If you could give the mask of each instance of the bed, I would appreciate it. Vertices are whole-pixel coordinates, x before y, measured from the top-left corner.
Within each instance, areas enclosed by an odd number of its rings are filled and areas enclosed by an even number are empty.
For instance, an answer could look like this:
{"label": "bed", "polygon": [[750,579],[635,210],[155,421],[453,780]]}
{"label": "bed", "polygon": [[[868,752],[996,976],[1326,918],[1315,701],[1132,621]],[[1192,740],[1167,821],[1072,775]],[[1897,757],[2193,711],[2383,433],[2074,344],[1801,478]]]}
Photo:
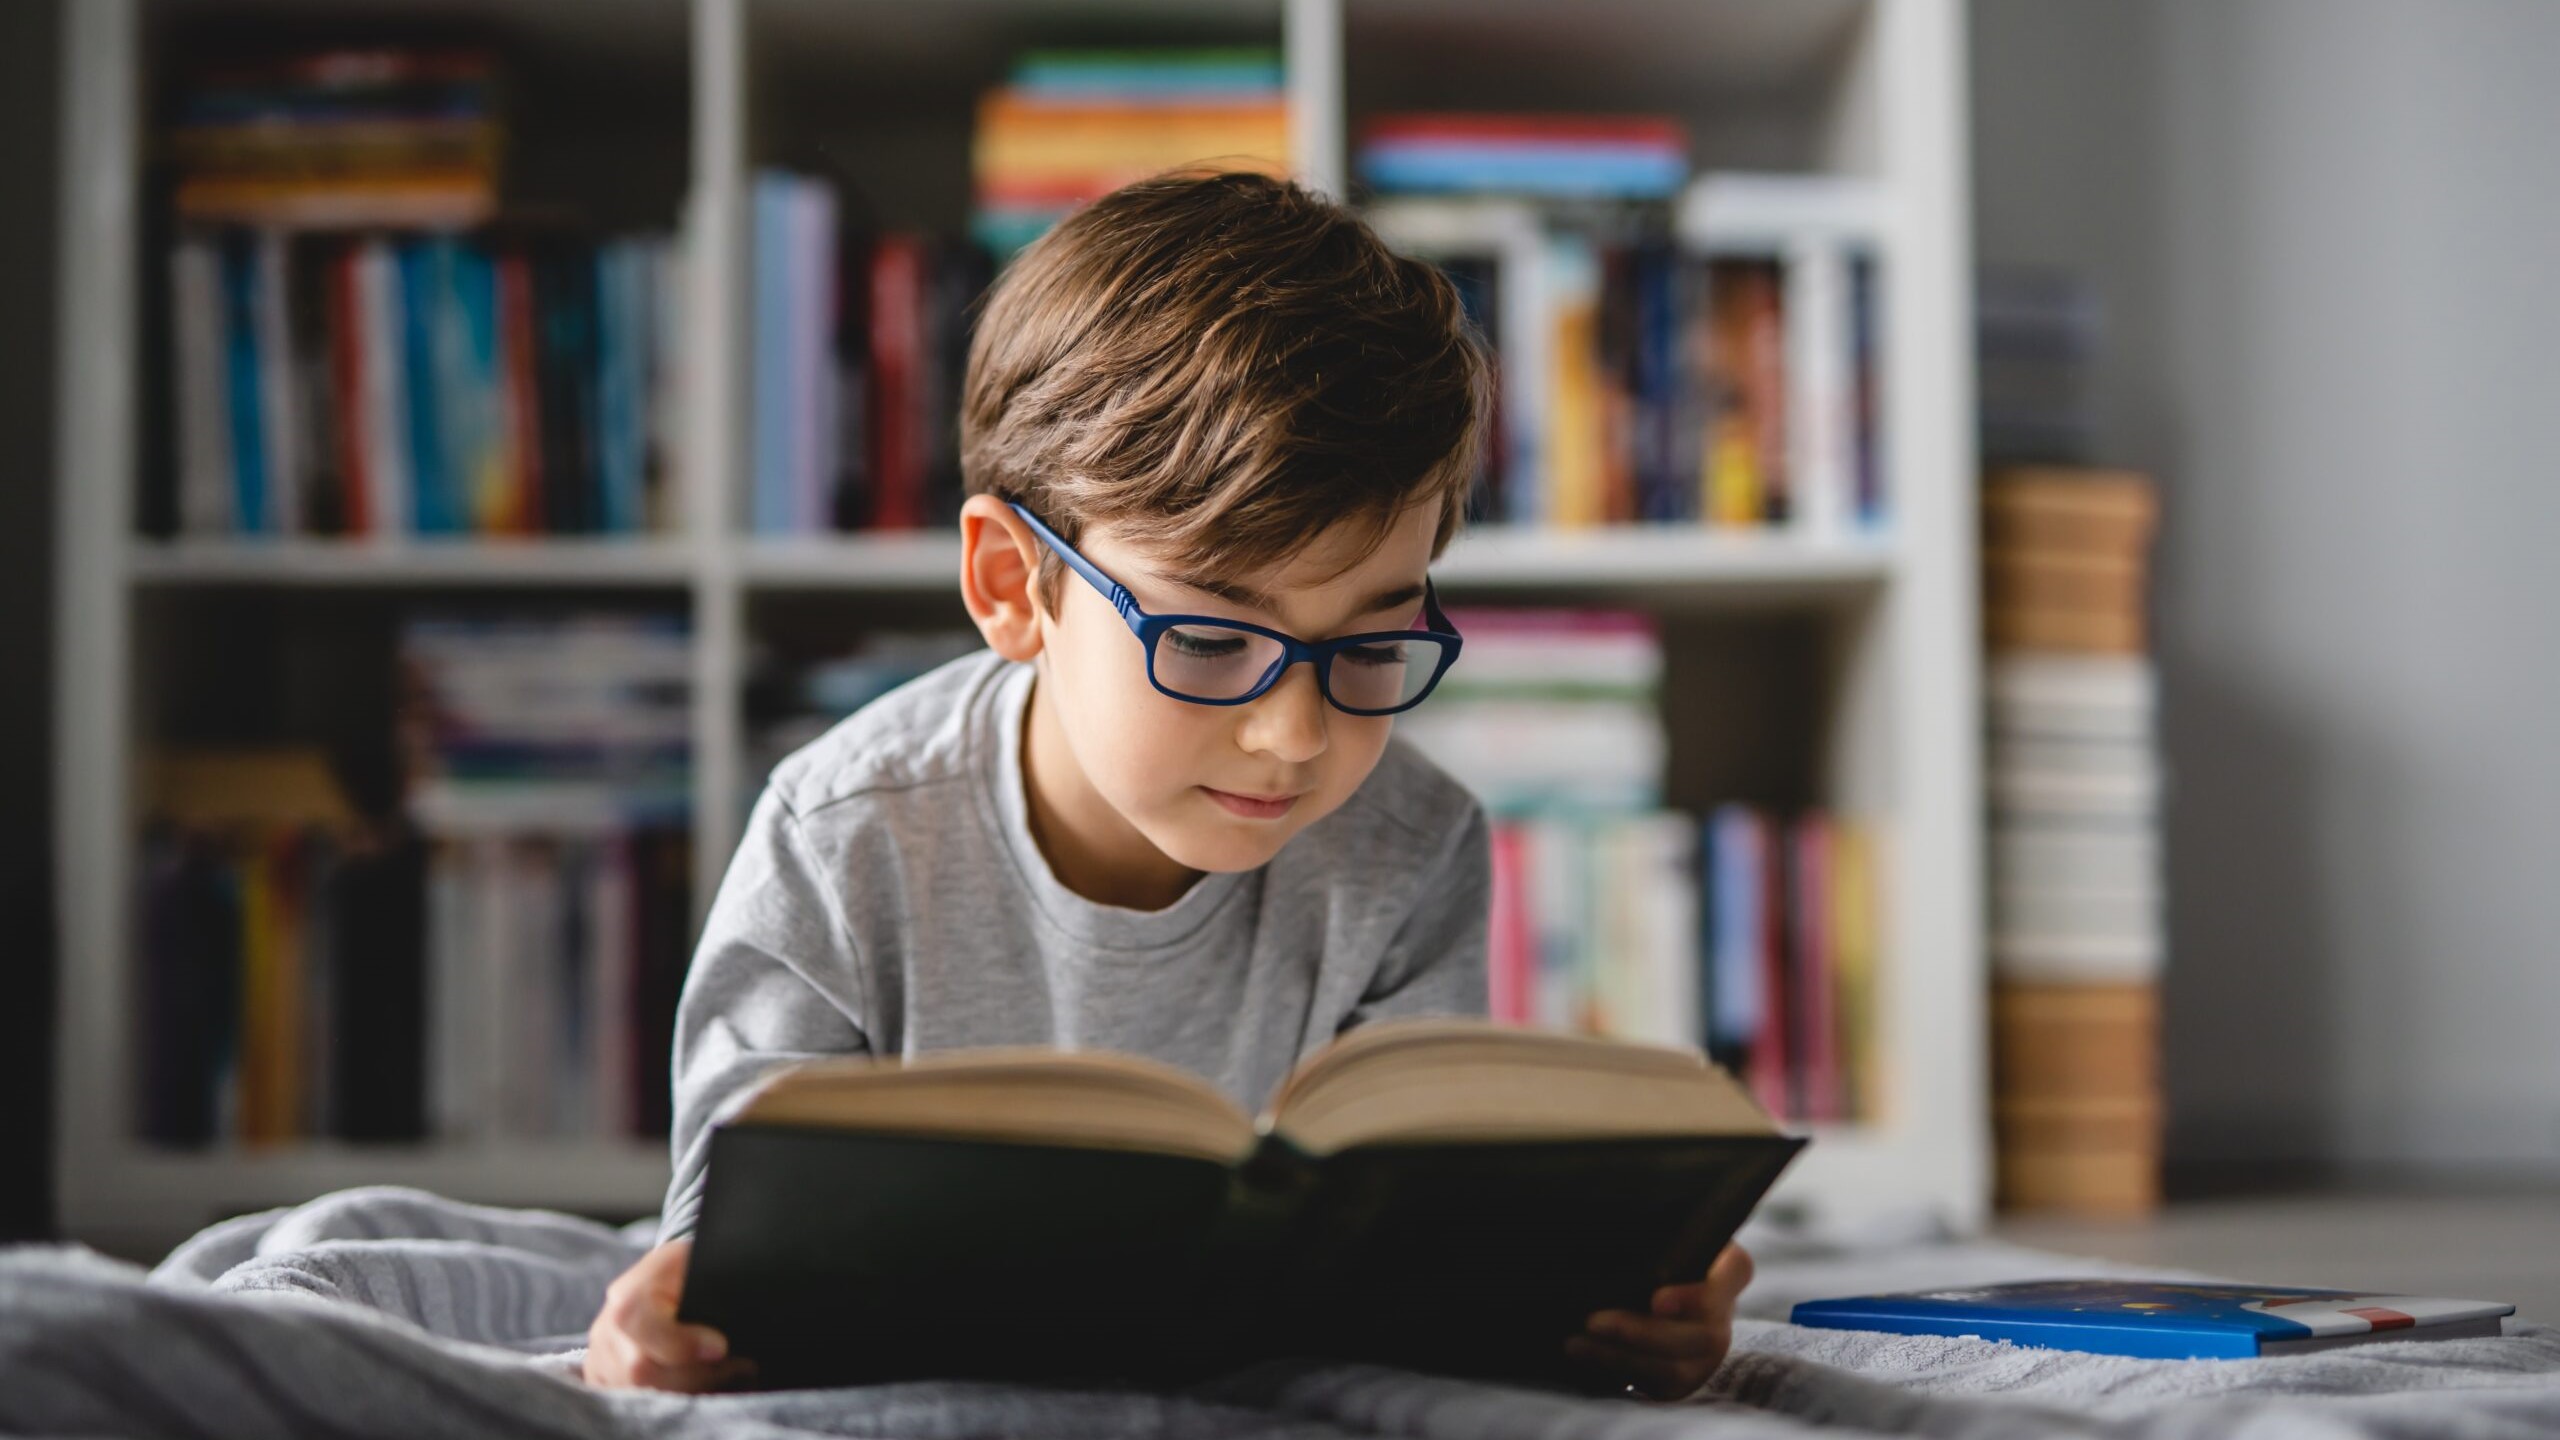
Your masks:
{"label": "bed", "polygon": [[1977,1440],[2029,1435],[2442,1437],[2560,1435],[2560,1334],[2517,1318],[2495,1339],[2384,1343],[2273,1360],[2166,1362],[2029,1350],[1973,1340],[1815,1331],[1783,1323],[1795,1301],[1822,1295],[2045,1276],[2167,1274],[1924,1232],[1848,1241],[1762,1227],[1749,1232],[1761,1276],[1744,1299],[1732,1356],[1704,1395],[1679,1405],[1585,1398],[1355,1366],[1279,1361],[1172,1394],[938,1382],[704,1397],[590,1390],[575,1380],[586,1326],[608,1281],[648,1244],[647,1224],[618,1229],[546,1212],[479,1208],[413,1190],[374,1187],[223,1223],[195,1237],[150,1271],[71,1246],[0,1249],[0,1434],[56,1436],[689,1437],[1105,1437],[1541,1437],[1943,1436]]}

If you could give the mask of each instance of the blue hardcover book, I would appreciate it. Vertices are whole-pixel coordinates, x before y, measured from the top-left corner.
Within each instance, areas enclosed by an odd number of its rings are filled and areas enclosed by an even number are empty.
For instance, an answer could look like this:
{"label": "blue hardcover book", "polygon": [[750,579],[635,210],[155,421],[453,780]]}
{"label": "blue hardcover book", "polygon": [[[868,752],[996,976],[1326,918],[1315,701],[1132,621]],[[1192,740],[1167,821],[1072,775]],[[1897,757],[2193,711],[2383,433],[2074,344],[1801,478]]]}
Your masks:
{"label": "blue hardcover book", "polygon": [[255,240],[244,233],[225,237],[220,262],[226,360],[225,365],[235,491],[233,510],[235,533],[251,535],[269,532],[267,456],[258,339],[258,266]]}
{"label": "blue hardcover book", "polygon": [[790,219],[798,180],[783,172],[769,171],[758,174],[752,196],[754,283],[751,356],[752,389],[750,528],[759,535],[790,534],[795,528],[790,441],[796,427],[792,413],[793,378],[790,372],[791,278]]}
{"label": "blue hardcover book", "polygon": [[2155,1358],[2245,1358],[2302,1352],[2367,1341],[2496,1337],[2514,1305],[2495,1302],[2298,1288],[2106,1279],[2071,1279],[1809,1301],[1796,1306],[1791,1317],[1798,1325],[1915,1334],[1977,1337],[2036,1347]]}
{"label": "blue hardcover book", "polygon": [[452,534],[460,528],[452,505],[444,441],[446,396],[442,392],[435,333],[440,304],[440,269],[434,242],[413,240],[400,244],[397,253],[402,322],[401,359],[407,394],[413,534],[426,535]]}

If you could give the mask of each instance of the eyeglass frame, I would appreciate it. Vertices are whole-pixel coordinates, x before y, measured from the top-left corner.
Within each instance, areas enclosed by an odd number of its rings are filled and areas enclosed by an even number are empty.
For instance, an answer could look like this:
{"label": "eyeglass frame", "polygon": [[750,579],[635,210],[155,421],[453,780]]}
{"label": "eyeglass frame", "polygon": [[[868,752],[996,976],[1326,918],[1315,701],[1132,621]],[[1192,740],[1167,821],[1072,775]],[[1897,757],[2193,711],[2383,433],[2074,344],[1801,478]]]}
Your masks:
{"label": "eyeglass frame", "polygon": [[[1410,711],[1428,698],[1457,658],[1464,639],[1438,605],[1434,583],[1426,575],[1422,600],[1426,629],[1366,632],[1311,643],[1270,627],[1228,617],[1199,614],[1149,614],[1125,587],[1105,574],[1019,501],[1005,502],[1064,563],[1103,596],[1143,645],[1149,684],[1159,692],[1182,702],[1211,706],[1240,706],[1266,695],[1299,662],[1314,666],[1319,691],[1328,704],[1344,713],[1365,718],[1386,717]],[[1174,691],[1156,678],[1156,645],[1163,633],[1183,624],[1241,630],[1279,642],[1283,655],[1248,693],[1229,699],[1206,698]],[[1437,669],[1410,700],[1386,709],[1364,709],[1343,705],[1331,692],[1330,669],[1334,655],[1359,646],[1397,640],[1431,642],[1441,655]]]}

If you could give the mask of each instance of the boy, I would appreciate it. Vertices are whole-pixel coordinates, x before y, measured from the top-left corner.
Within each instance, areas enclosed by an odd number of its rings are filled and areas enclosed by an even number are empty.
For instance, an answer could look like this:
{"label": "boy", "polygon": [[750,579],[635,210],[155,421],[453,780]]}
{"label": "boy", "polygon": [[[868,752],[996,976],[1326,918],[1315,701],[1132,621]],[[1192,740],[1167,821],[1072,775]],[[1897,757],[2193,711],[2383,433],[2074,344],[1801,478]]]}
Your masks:
{"label": "boy", "polygon": [[[990,293],[969,354],[962,413],[962,598],[988,646],[870,705],[776,769],[713,906],[681,1000],[675,1048],[674,1167],[659,1246],[613,1285],[584,1361],[590,1382],[704,1390],[752,1370],[716,1332],[675,1321],[710,1124],[778,1066],[815,1056],[1051,1043],[1135,1052],[1193,1069],[1255,1109],[1296,1061],[1376,1017],[1482,1011],[1488,872],[1486,819],[1460,786],[1390,738],[1392,713],[1425,697],[1456,649],[1425,574],[1458,523],[1488,414],[1488,365],[1445,278],[1387,250],[1355,216],[1290,184],[1253,174],[1179,174],[1127,186],[1068,219],[1018,257]],[[1658,1291],[1651,1316],[1608,1311],[1567,1347],[1602,1374],[1665,1397],[1695,1391],[1723,1356],[1749,1257],[1730,1249],[1704,1280]]]}

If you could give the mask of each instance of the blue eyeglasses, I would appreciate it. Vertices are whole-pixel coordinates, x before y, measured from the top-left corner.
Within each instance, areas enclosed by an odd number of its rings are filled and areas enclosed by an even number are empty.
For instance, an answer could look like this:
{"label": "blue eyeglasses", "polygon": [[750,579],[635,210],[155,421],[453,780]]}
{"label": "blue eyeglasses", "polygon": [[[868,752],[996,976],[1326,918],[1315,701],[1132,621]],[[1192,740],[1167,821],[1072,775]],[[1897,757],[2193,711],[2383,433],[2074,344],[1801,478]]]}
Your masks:
{"label": "blue eyeglasses", "polygon": [[1242,621],[1211,616],[1146,614],[1123,586],[1110,579],[1020,503],[1008,502],[1046,545],[1111,604],[1146,648],[1150,683],[1163,694],[1192,703],[1223,706],[1245,704],[1270,690],[1291,666],[1303,661],[1313,665],[1322,695],[1336,708],[1357,716],[1383,716],[1410,709],[1426,698],[1458,655],[1462,639],[1437,605],[1435,592],[1426,578],[1423,601],[1426,630],[1371,632],[1312,642]]}

